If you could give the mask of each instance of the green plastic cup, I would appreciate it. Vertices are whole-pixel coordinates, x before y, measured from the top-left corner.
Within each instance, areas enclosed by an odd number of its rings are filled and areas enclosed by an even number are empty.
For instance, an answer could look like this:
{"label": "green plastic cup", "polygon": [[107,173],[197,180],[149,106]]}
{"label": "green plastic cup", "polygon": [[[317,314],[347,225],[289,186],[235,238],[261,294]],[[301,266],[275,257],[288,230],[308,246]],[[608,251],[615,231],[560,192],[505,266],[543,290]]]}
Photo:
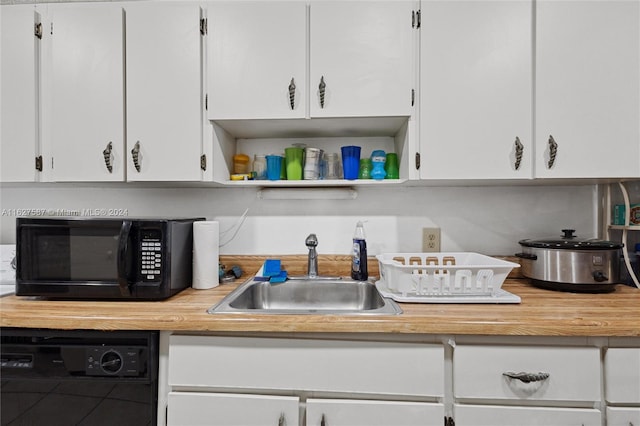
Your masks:
{"label": "green plastic cup", "polygon": [[384,168],[387,174],[386,173],[385,179],[399,179],[399,171],[398,158],[396,153],[387,153],[386,160]]}
{"label": "green plastic cup", "polygon": [[304,152],[303,148],[297,147],[289,147],[285,149],[285,154],[286,174],[287,180],[302,180],[303,175],[304,159]]}

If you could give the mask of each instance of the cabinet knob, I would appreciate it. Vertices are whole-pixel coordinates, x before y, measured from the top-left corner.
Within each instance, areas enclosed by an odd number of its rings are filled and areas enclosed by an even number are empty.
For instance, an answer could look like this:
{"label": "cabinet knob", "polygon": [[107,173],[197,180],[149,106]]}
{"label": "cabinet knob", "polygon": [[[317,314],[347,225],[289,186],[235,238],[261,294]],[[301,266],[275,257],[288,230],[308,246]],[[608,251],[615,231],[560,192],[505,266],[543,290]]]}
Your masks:
{"label": "cabinet knob", "polygon": [[293,76],[288,87],[289,91],[289,96],[290,106],[291,110],[294,110],[295,102],[295,92],[296,86],[294,80]]}
{"label": "cabinet knob", "polygon": [[113,164],[112,166],[113,158],[112,153],[113,145],[111,141],[107,144],[107,145],[105,149],[102,151],[106,167],[110,174],[113,170]]}
{"label": "cabinet knob", "polygon": [[319,84],[320,104],[321,108],[324,108],[325,100],[325,96],[326,84],[322,75],[321,77],[320,84]]}
{"label": "cabinet knob", "polygon": [[131,151],[133,161],[136,171],[139,172],[141,171],[140,144],[138,140]]}
{"label": "cabinet knob", "polygon": [[550,377],[550,374],[542,372],[534,373],[518,372],[520,373],[508,372],[504,372],[503,376],[513,379],[518,380],[524,383],[539,382],[543,381]]}
{"label": "cabinet knob", "polygon": [[551,169],[554,164],[556,158],[558,146],[558,145],[551,134],[548,141],[549,151],[548,169]]}
{"label": "cabinet knob", "polygon": [[515,143],[515,162],[514,164],[515,170],[519,170],[519,169],[521,162],[524,149],[524,147],[520,140],[518,136],[516,136]]}

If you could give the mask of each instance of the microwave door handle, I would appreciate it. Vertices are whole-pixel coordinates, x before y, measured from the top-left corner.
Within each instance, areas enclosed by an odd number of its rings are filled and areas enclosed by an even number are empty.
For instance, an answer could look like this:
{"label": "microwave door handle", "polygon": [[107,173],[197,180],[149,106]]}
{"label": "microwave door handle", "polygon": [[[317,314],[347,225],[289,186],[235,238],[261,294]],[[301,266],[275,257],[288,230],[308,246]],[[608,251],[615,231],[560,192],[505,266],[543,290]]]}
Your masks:
{"label": "microwave door handle", "polygon": [[131,296],[131,291],[126,267],[129,248],[129,237],[132,225],[132,222],[128,220],[123,220],[119,235],[117,268],[118,280],[120,291],[123,296]]}

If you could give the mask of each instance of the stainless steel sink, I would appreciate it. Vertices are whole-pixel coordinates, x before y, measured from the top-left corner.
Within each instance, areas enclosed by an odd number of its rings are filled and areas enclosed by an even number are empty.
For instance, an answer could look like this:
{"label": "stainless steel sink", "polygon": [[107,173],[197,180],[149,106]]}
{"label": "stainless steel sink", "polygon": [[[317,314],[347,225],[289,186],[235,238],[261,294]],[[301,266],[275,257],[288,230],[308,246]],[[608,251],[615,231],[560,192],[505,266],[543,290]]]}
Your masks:
{"label": "stainless steel sink", "polygon": [[227,296],[220,302],[207,311],[210,313],[305,314],[375,315],[396,315],[403,312],[393,300],[382,297],[373,283],[366,281],[359,281],[336,279],[309,278],[305,279],[288,280],[281,283],[273,283],[258,281],[251,279],[244,283]]}

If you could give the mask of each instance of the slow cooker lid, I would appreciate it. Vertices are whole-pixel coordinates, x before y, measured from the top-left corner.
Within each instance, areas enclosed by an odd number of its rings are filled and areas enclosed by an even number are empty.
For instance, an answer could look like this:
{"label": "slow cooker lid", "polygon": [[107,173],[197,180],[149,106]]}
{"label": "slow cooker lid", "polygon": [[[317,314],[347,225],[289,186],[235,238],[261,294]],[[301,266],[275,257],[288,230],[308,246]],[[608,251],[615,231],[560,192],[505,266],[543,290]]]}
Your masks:
{"label": "slow cooker lid", "polygon": [[525,247],[562,249],[583,250],[606,250],[621,249],[624,245],[620,243],[592,238],[588,239],[578,237],[574,235],[575,230],[571,229],[564,229],[561,231],[565,234],[560,237],[552,237],[534,240],[528,239],[520,240],[519,244]]}

